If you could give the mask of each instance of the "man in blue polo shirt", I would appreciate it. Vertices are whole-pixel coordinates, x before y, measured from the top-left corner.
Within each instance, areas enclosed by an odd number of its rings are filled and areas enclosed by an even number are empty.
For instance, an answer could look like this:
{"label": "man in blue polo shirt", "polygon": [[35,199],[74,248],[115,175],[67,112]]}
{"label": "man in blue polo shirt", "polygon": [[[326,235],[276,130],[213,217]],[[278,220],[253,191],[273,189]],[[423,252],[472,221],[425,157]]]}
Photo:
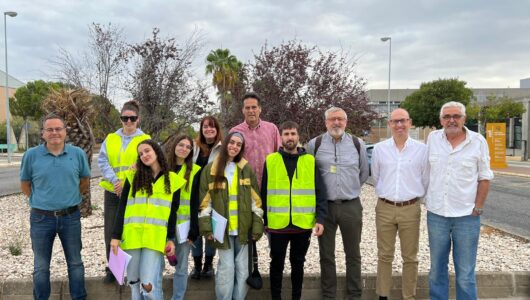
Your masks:
{"label": "man in blue polo shirt", "polygon": [[43,122],[42,135],[45,143],[28,150],[23,157],[20,175],[22,192],[29,197],[29,203],[31,208],[30,221],[30,233],[34,255],[33,289],[34,299],[48,299],[50,295],[50,265],[53,243],[58,233],[65,254],[68,270],[70,294],[72,299],[86,299],[86,293],[84,279],[84,267],[81,256],[81,229],[80,214],[78,206],[81,201],[81,194],[89,189],[90,171],[86,155],[82,149],[65,143],[66,133],[65,123],[62,118],[53,114],[45,116]]}

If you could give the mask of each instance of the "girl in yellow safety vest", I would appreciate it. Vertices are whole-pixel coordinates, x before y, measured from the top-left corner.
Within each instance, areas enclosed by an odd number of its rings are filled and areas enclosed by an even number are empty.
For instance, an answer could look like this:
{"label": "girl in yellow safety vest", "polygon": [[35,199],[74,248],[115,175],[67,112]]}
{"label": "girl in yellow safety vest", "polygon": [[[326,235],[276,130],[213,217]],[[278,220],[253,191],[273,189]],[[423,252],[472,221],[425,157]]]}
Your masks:
{"label": "girl in yellow safety vest", "polygon": [[182,177],[186,180],[186,184],[180,191],[180,203],[177,215],[176,253],[177,261],[173,281],[173,291],[172,300],[183,300],[186,291],[188,279],[188,259],[192,245],[197,240],[198,234],[198,215],[199,197],[198,193],[199,183],[200,167],[193,163],[193,140],[188,135],[180,135],[171,139],[166,146],[166,156],[170,169]]}
{"label": "girl in yellow safety vest", "polygon": [[[199,228],[202,235],[207,237],[209,243],[212,243],[218,249],[219,261],[215,278],[215,291],[217,300],[244,300],[248,289],[246,282],[248,275],[248,252],[249,234],[253,240],[257,240],[263,235],[263,213],[261,200],[258,194],[258,184],[255,174],[249,164],[242,156],[244,149],[244,136],[238,132],[233,132],[228,135],[223,142],[221,151],[218,157],[201,172],[200,187],[200,199]],[[220,226],[222,222],[216,217],[211,217],[217,213],[227,220],[224,232]],[[220,235],[214,235],[214,230],[221,230]]]}
{"label": "girl in yellow safety vest", "polygon": [[161,281],[161,276],[164,252],[170,256],[175,254],[175,245],[173,241],[175,237],[177,215],[180,199],[180,189],[184,187],[186,182],[183,178],[170,170],[160,146],[152,140],[141,141],[137,148],[139,157],[136,164],[136,171],[132,170],[127,172],[122,194],[120,199],[112,236],[111,245],[112,252],[116,255],[119,246],[129,254],[132,258],[127,268],[127,278],[131,288],[131,299],[163,299]]}
{"label": "girl in yellow safety vest", "polygon": [[[118,204],[125,178],[125,173],[137,159],[137,145],[142,141],[150,138],[150,136],[144,133],[138,126],[140,122],[138,102],[132,100],[125,103],[121,110],[120,119],[123,127],[119,129],[114,133],[110,133],[102,143],[98,158],[98,164],[103,177],[99,185],[104,188],[104,233],[107,261],[109,257],[110,243],[114,221],[116,214]],[[106,274],[104,278],[104,283],[111,283],[116,280],[108,268],[106,268]]]}

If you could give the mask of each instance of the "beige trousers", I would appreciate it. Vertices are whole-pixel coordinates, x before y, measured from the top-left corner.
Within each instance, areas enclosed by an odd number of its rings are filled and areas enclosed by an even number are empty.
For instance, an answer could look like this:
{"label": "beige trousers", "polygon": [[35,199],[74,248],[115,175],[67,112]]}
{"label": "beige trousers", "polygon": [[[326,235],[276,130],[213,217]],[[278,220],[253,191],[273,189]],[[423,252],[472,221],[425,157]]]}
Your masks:
{"label": "beige trousers", "polygon": [[402,293],[403,299],[415,299],[416,291],[418,268],[418,261],[417,256],[419,245],[419,229],[421,213],[420,201],[410,205],[400,207],[378,200],[376,207],[376,224],[377,234],[378,262],[376,288],[376,293],[380,296],[389,296],[392,285],[392,265],[395,250],[396,234],[399,234],[401,249],[401,255],[403,260],[402,277]]}

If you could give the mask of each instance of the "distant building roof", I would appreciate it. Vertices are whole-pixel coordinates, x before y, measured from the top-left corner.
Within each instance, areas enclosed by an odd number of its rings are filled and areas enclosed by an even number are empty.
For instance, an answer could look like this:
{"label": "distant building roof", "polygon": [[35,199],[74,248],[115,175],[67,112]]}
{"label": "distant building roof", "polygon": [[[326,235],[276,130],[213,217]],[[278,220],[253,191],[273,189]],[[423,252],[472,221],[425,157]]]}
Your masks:
{"label": "distant building roof", "polygon": [[[9,75],[8,82],[8,87],[16,89],[26,84],[23,83],[23,82]],[[4,76],[6,76],[5,72],[0,70],[0,85],[1,87],[5,87],[6,77]]]}

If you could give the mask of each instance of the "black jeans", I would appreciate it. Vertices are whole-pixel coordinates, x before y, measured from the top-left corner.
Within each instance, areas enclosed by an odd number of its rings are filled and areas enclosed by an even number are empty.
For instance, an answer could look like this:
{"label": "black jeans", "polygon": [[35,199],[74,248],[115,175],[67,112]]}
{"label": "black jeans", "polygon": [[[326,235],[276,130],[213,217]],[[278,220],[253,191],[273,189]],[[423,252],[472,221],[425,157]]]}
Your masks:
{"label": "black jeans", "polygon": [[116,194],[105,190],[104,195],[104,235],[106,251],[107,262],[108,262],[110,250],[110,243],[115,219],[118,208],[119,198]]}
{"label": "black jeans", "polygon": [[311,230],[306,232],[292,234],[272,233],[270,235],[270,244],[271,250],[270,254],[271,258],[270,269],[270,282],[272,299],[281,299],[282,280],[287,247],[290,241],[290,251],[289,258],[291,265],[292,300],[301,299],[302,286],[304,273],[304,267],[305,257],[309,247],[311,234]]}

